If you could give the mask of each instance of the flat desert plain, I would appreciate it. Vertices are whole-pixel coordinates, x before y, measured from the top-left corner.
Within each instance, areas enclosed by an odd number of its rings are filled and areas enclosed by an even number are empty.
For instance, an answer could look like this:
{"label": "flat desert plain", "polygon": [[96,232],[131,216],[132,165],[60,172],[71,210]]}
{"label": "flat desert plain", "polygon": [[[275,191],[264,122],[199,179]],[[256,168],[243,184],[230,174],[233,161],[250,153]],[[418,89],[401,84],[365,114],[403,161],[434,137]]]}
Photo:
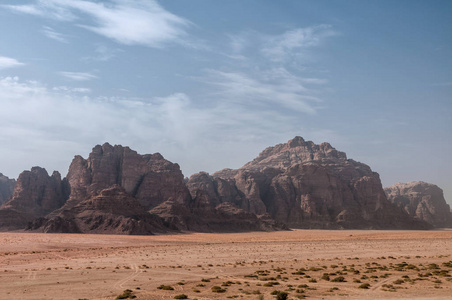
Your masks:
{"label": "flat desert plain", "polygon": [[[0,299],[124,299],[136,297],[136,299],[263,299],[277,299],[278,290],[286,292],[289,299],[452,299],[452,230],[426,231],[367,231],[347,230],[337,231],[315,230],[293,230],[288,231],[217,234],[195,233],[172,235],[142,236],[14,233],[0,233]],[[279,299],[285,299],[280,292]]]}

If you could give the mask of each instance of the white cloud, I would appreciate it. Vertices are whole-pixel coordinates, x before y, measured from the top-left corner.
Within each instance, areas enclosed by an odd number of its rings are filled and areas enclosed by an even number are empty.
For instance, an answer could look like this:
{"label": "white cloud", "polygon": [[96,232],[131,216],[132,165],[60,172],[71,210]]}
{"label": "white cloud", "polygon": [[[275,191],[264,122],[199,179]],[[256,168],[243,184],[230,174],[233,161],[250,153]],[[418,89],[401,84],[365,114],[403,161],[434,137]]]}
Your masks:
{"label": "white cloud", "polygon": [[252,74],[241,72],[225,72],[212,70],[208,71],[208,77],[203,80],[218,87],[215,96],[220,98],[229,103],[238,103],[244,107],[250,106],[273,110],[278,109],[283,109],[294,112],[299,112],[311,114],[316,114],[316,104],[322,101],[315,94],[316,92],[304,86],[306,79],[295,75],[284,68],[278,68],[261,71],[257,71]]}
{"label": "white cloud", "polygon": [[42,31],[44,35],[51,39],[64,43],[68,43],[67,37],[63,34],[57,32],[52,28],[44,25]]}
{"label": "white cloud", "polygon": [[95,53],[94,55],[82,58],[82,60],[87,61],[101,61],[103,62],[108,61],[114,58],[117,54],[118,53],[123,51],[119,49],[113,49],[101,44],[97,44],[95,48]]}
{"label": "white cloud", "polygon": [[1,5],[0,7],[2,7],[16,12],[40,16],[44,15],[44,14],[43,10],[38,7],[34,5]]}
{"label": "white cloud", "polygon": [[[125,45],[143,45],[151,47],[161,47],[165,44],[170,42],[179,43],[188,46],[193,47],[192,43],[183,39],[187,36],[186,30],[191,24],[189,21],[167,11],[155,1],[151,0],[144,1],[134,0],[114,0],[107,3],[95,1],[69,0],[37,0],[34,5],[7,5],[2,7],[18,12],[56,19],[60,21],[73,21],[78,20],[78,26],[86,29]],[[90,24],[82,23],[81,18],[76,17],[79,13],[90,18]]]}
{"label": "white cloud", "polygon": [[98,77],[92,74],[84,72],[60,72],[61,75],[72,80],[79,81],[86,81],[98,78]]}
{"label": "white cloud", "polygon": [[23,64],[25,63],[20,62],[17,60],[16,59],[2,56],[0,56],[0,70],[8,68],[16,67],[25,65]]}
{"label": "white cloud", "polygon": [[328,38],[337,34],[330,25],[320,25],[308,27],[291,29],[280,34],[270,35],[259,32],[247,30],[236,34],[232,34],[228,35],[229,40],[229,44],[233,53],[232,57],[237,56],[240,54],[244,55],[250,51],[256,55],[274,63],[282,64],[305,59],[307,55],[307,51],[312,48],[319,46]]}
{"label": "white cloud", "polygon": [[325,38],[337,34],[332,30],[330,25],[322,25],[296,29],[287,31],[281,35],[269,36],[264,37],[264,45],[261,51],[269,60],[278,61],[282,62],[291,59],[304,49],[310,48],[319,45]]}

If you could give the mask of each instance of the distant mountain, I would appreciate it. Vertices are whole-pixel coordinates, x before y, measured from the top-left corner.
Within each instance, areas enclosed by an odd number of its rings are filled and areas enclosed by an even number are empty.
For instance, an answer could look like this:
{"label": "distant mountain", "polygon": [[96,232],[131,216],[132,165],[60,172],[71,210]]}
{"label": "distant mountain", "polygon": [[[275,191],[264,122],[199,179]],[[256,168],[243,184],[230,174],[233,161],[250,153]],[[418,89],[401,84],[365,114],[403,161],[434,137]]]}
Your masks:
{"label": "distant mountain", "polygon": [[449,206],[446,202],[444,198],[443,190],[434,184],[418,181],[420,182],[398,183],[384,189],[387,196],[390,201],[399,207],[405,210],[408,214],[416,219],[425,221],[435,227],[439,228],[448,227],[452,227],[452,214]]}
{"label": "distant mountain", "polygon": [[10,179],[6,176],[4,176],[1,172],[0,175],[0,205],[8,200],[11,196],[13,192],[16,182],[14,179]]}
{"label": "distant mountain", "polygon": [[127,147],[107,144],[95,146],[87,158],[75,156],[64,179],[55,171],[50,177],[44,168],[35,167],[20,175],[8,200],[0,208],[0,230],[26,229],[42,232],[61,232],[127,234],[151,234],[180,231],[229,232],[262,230],[268,231],[292,228],[357,229],[431,229],[433,223],[410,214],[405,207],[392,204],[385,195],[378,175],[366,165],[347,158],[345,153],[335,150],[328,142],[317,145],[300,137],[296,137],[286,143],[267,148],[255,159],[237,170],[225,169],[210,175],[204,172],[195,174],[185,181],[178,164],[170,162],[158,153],[141,155]]}

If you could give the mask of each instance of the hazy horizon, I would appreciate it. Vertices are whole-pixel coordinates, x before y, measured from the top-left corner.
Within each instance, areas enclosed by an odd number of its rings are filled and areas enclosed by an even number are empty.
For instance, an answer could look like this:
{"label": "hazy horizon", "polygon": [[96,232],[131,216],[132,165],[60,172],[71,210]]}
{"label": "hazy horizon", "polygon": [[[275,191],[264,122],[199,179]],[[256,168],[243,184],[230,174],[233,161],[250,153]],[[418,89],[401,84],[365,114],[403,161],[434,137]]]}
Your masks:
{"label": "hazy horizon", "polygon": [[127,146],[141,154],[159,152],[167,159],[180,165],[185,177],[200,171],[214,172],[224,168],[238,168],[254,158],[267,147],[286,142],[297,135],[318,144],[327,142],[353,159],[369,165],[380,177],[384,187],[398,182],[423,181],[435,184],[444,190],[446,201],[452,205],[452,57],[452,1],[223,1],[158,1],[118,0],[111,1],[65,0],[7,0],[0,3],[0,116],[4,124],[0,135],[0,172],[12,179],[33,166],[43,167],[50,173],[57,169],[64,177],[74,154],[87,157],[93,146],[106,142]]}

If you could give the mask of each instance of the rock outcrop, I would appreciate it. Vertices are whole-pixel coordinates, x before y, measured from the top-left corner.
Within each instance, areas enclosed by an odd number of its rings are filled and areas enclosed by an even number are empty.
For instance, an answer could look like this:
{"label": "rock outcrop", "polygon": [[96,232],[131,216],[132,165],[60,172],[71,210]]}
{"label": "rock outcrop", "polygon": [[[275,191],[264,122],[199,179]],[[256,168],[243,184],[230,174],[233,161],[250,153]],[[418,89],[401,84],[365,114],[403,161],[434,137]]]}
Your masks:
{"label": "rock outcrop", "polygon": [[164,224],[162,219],[149,213],[137,200],[126,192],[123,188],[117,185],[111,187],[103,190],[97,195],[84,200],[52,217],[38,219],[29,225],[28,229],[46,232],[73,233],[89,233],[143,235],[148,235],[156,233],[163,233],[168,231]]}
{"label": "rock outcrop", "polygon": [[45,169],[38,167],[34,167],[29,171],[25,171],[20,174],[10,200],[3,204],[0,210],[0,228],[5,229],[17,229],[24,228],[28,223],[36,218],[42,217],[59,208],[65,203],[69,193],[68,187],[66,181],[61,179],[60,174],[55,171],[50,177]]}
{"label": "rock outcrop", "polygon": [[300,137],[296,137],[287,143],[267,148],[255,159],[236,170],[226,169],[215,173],[211,176],[204,173],[197,174],[191,177],[187,184],[196,204],[214,206],[227,201],[248,212],[258,215],[268,214],[277,221],[294,228],[373,228],[399,228],[412,229],[428,228],[427,224],[415,221],[400,209],[396,208],[387,200],[378,175],[366,165],[347,158],[345,153],[335,150],[328,142],[317,145]]}
{"label": "rock outcrop", "polygon": [[437,228],[452,227],[452,216],[449,205],[445,201],[442,189],[437,186],[436,185],[424,182],[411,182],[407,183],[398,183],[384,189],[387,196],[390,201],[408,213],[408,214],[416,219],[425,221]]}
{"label": "rock outcrop", "polygon": [[0,205],[9,200],[12,195],[16,182],[14,179],[10,179],[6,176],[4,176],[1,172],[0,174]]}

